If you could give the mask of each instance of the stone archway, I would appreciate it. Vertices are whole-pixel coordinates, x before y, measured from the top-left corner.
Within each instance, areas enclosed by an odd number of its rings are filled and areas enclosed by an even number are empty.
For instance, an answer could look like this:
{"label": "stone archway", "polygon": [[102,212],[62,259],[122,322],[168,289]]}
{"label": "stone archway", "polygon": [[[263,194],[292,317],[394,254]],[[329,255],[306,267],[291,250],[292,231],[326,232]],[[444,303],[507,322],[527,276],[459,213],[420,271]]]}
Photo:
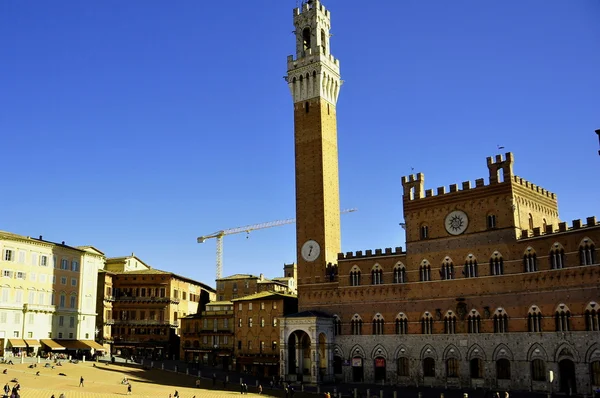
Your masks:
{"label": "stone archway", "polygon": [[280,318],[280,375],[290,381],[301,381],[314,384],[325,381],[334,381],[333,356],[332,348],[334,327],[333,317],[316,311],[307,311]]}
{"label": "stone archway", "polygon": [[576,392],[576,387],[577,383],[576,378],[575,363],[570,359],[562,359],[559,363],[559,374],[560,392],[566,393],[571,395]]}
{"label": "stone archway", "polygon": [[287,374],[293,379],[299,381],[304,381],[304,375],[310,375],[311,365],[311,357],[310,352],[311,342],[310,338],[306,332],[300,330],[294,332],[289,335],[287,345],[287,351],[288,355],[287,360],[288,365]]}

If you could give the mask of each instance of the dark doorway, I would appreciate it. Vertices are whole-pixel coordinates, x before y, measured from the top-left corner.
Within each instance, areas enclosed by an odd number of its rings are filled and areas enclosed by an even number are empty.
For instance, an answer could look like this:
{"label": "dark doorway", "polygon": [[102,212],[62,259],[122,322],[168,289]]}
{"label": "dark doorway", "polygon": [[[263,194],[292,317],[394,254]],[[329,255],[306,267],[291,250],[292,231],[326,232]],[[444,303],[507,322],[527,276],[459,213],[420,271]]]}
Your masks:
{"label": "dark doorway", "polygon": [[380,357],[376,357],[374,365],[375,365],[375,371],[374,375],[375,377],[375,381],[385,381],[386,377],[386,363],[385,358]]}
{"label": "dark doorway", "polygon": [[343,373],[343,362],[342,358],[338,356],[334,356],[333,366],[334,370],[334,374],[339,375]]}
{"label": "dark doorway", "polygon": [[359,357],[354,357],[356,358],[352,358],[352,364],[353,382],[363,382],[364,377],[363,372],[363,359]]}
{"label": "dark doorway", "polygon": [[576,384],[575,367],[574,362],[568,359],[564,359],[559,362],[559,371],[560,391],[564,393],[569,393],[573,394],[576,393]]}

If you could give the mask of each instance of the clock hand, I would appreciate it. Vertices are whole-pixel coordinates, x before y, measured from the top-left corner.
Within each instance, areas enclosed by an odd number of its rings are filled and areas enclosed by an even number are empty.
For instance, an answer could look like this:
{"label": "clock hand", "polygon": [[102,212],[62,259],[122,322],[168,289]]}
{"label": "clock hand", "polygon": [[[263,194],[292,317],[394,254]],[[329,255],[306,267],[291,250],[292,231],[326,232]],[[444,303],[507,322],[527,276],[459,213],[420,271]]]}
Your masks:
{"label": "clock hand", "polygon": [[312,245],[308,247],[310,248],[308,255],[310,256],[312,252],[313,246]]}

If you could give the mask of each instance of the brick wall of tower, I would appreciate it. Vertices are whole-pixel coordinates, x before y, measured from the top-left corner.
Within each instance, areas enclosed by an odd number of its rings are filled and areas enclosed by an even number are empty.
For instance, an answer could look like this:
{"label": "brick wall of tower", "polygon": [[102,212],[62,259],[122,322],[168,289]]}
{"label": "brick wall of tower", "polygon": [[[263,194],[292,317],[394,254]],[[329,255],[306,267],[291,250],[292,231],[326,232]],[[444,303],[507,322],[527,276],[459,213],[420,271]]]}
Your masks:
{"label": "brick wall of tower", "polygon": [[[298,279],[299,289],[302,285],[320,281],[324,274],[324,269],[327,262],[335,262],[340,249],[339,195],[336,113],[335,106],[320,98],[316,98],[308,101],[296,103],[294,111],[296,160],[296,200]],[[315,261],[309,264],[303,260],[300,252],[303,242],[314,238],[321,246],[321,256]]]}

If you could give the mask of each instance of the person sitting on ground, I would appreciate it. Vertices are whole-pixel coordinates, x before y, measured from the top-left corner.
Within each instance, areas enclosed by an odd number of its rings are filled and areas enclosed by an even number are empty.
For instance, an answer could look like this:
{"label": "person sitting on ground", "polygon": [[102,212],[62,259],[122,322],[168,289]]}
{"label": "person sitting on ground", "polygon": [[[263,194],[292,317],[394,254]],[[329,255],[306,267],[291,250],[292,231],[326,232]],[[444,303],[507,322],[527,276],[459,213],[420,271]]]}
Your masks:
{"label": "person sitting on ground", "polygon": [[27,367],[29,368],[34,368],[34,365],[32,364]]}
{"label": "person sitting on ground", "polygon": [[57,374],[60,376],[67,376],[67,375],[61,372],[62,373]]}
{"label": "person sitting on ground", "polygon": [[50,363],[47,363],[44,365],[46,368],[51,367]]}
{"label": "person sitting on ground", "polygon": [[40,371],[37,371],[36,374],[36,376],[39,376],[40,375]]}
{"label": "person sitting on ground", "polygon": [[14,365],[13,361],[11,360],[10,359],[7,363],[7,364],[12,365]]}
{"label": "person sitting on ground", "polygon": [[3,374],[7,374],[7,369],[4,369],[3,372]]}

